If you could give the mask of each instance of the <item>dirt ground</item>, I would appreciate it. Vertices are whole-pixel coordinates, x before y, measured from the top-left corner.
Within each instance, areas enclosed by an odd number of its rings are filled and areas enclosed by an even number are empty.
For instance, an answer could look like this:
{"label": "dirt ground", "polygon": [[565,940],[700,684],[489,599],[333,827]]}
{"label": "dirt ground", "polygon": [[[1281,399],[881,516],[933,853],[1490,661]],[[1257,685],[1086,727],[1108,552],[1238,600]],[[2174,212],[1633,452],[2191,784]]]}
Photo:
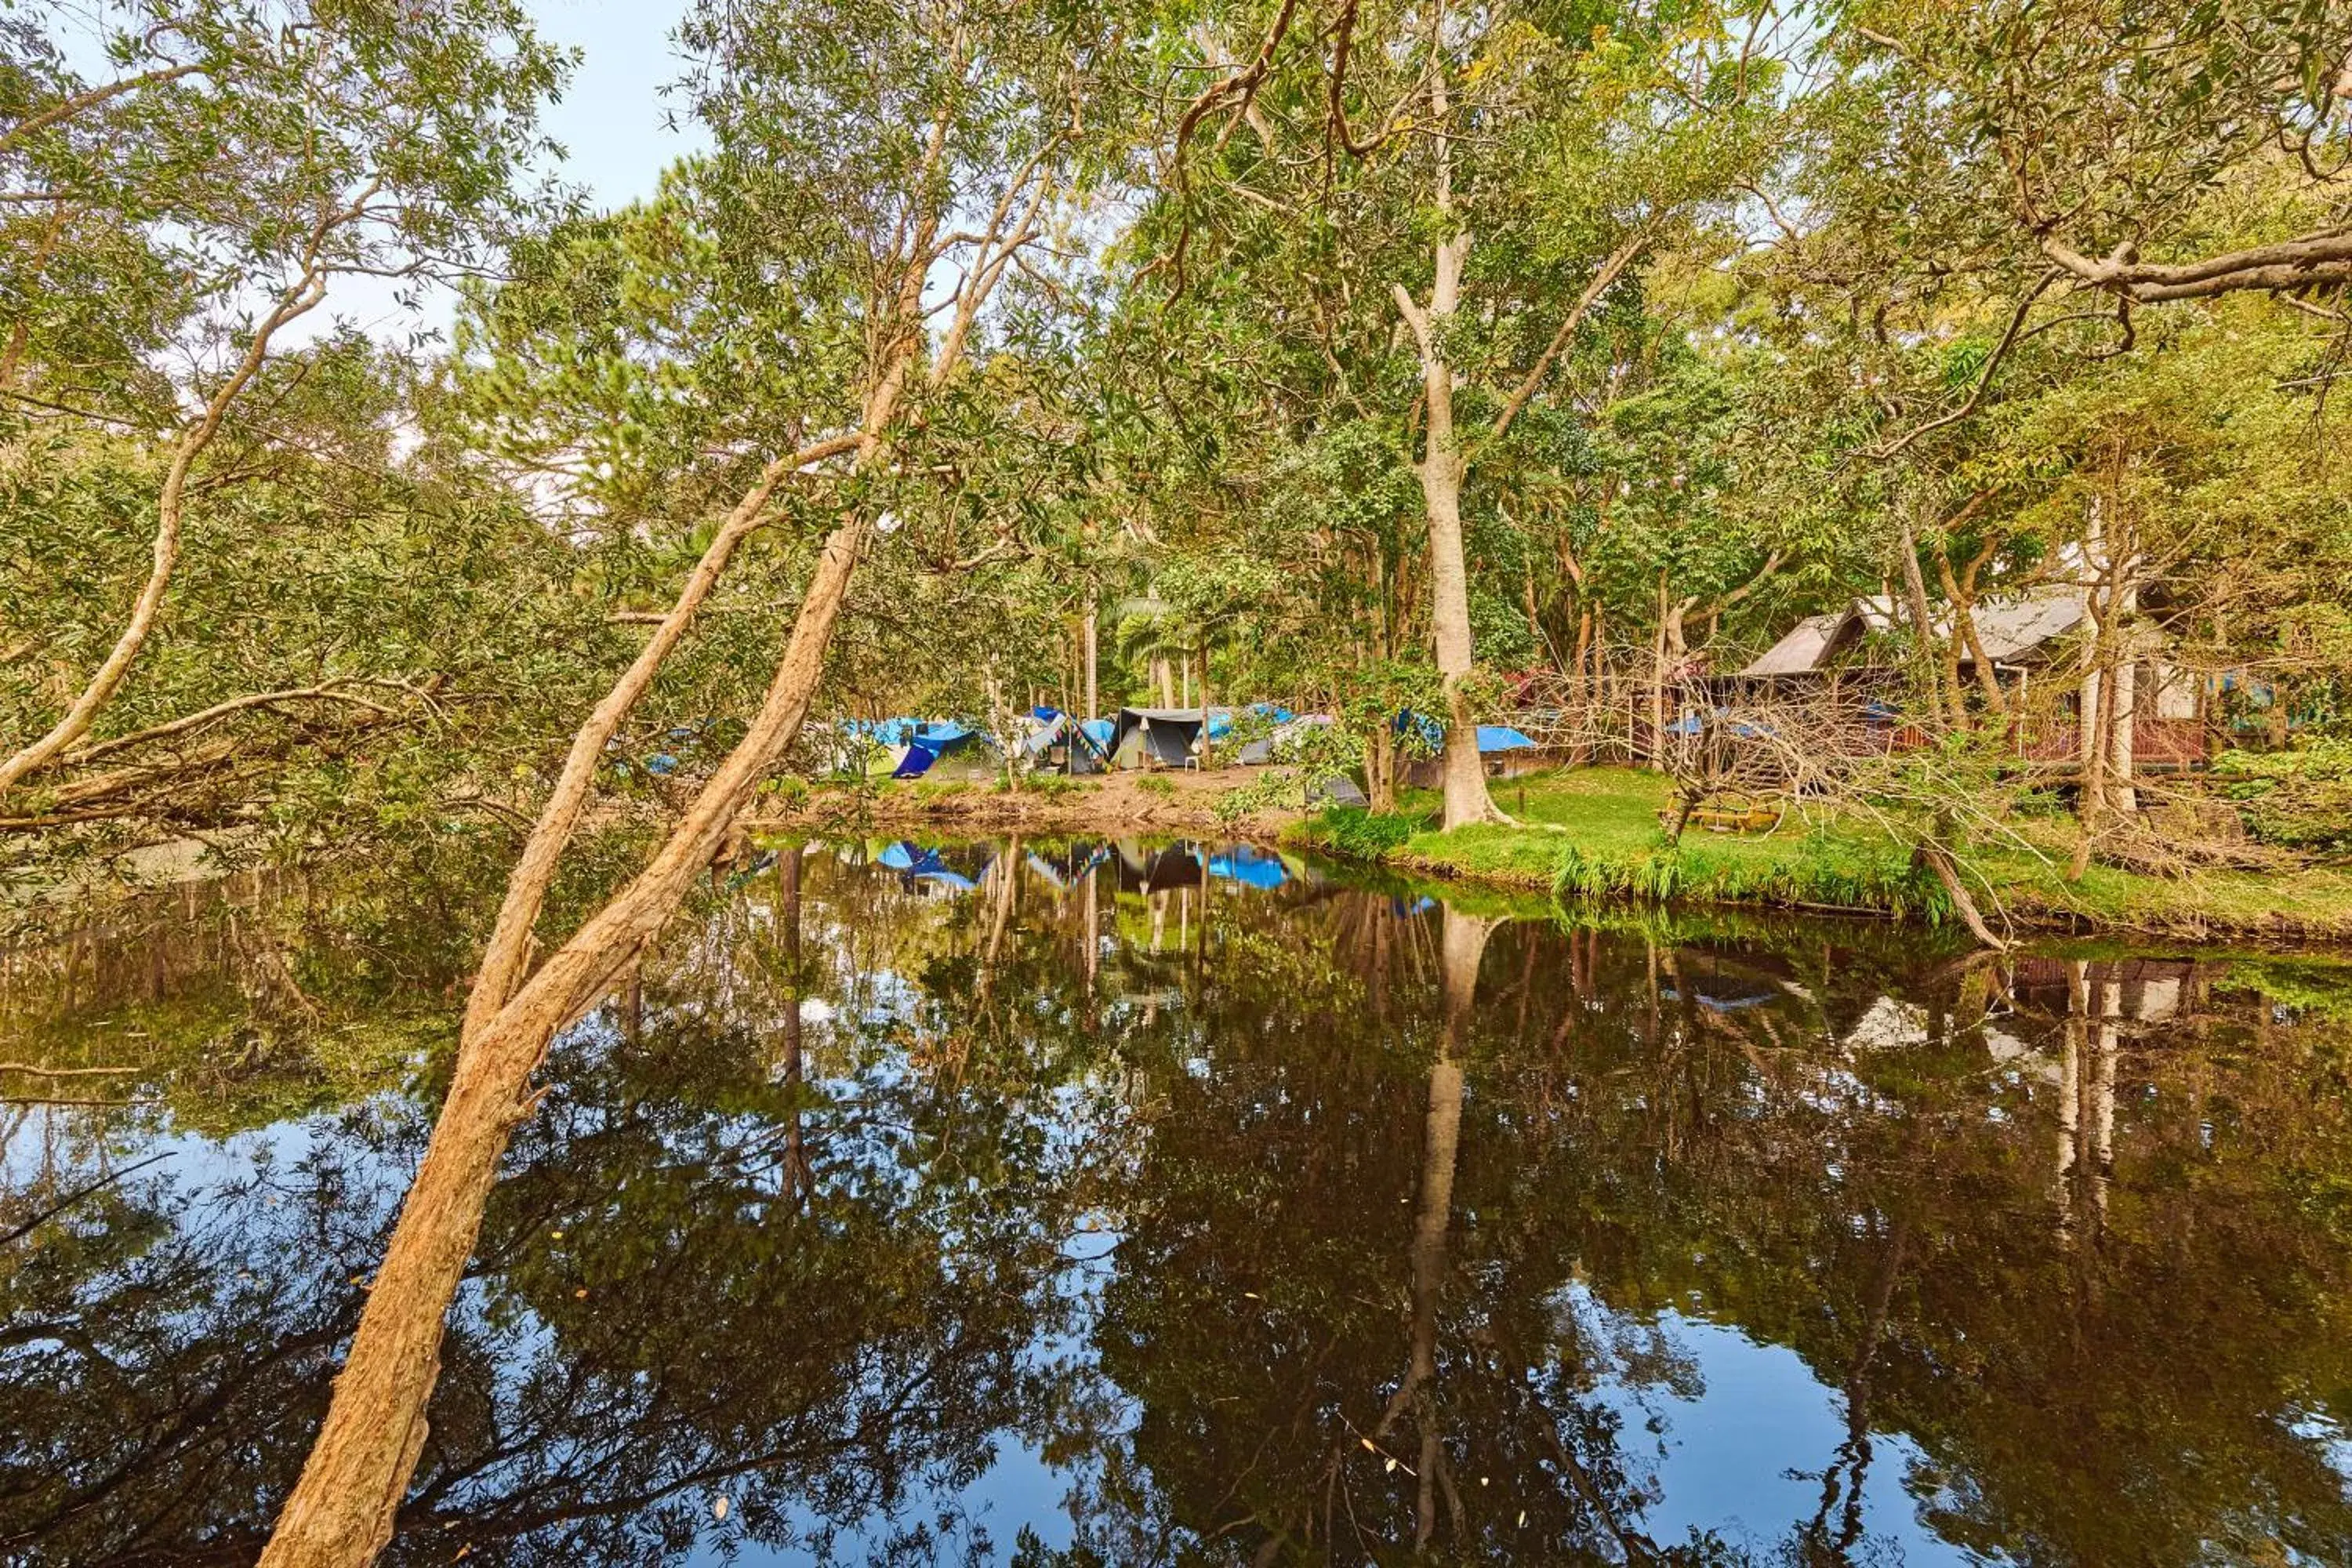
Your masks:
{"label": "dirt ground", "polygon": [[1269,835],[1303,814],[1299,809],[1262,811],[1234,823],[1220,823],[1213,808],[1228,792],[1265,777],[1261,768],[1225,767],[1204,771],[1125,772],[1005,790],[989,783],[891,784],[864,797],[847,788],[820,787],[803,805],[788,812],[761,814],[746,825],[753,830],[824,829],[854,822],[867,826],[909,825],[933,828],[1073,833],[1224,833],[1256,837]]}

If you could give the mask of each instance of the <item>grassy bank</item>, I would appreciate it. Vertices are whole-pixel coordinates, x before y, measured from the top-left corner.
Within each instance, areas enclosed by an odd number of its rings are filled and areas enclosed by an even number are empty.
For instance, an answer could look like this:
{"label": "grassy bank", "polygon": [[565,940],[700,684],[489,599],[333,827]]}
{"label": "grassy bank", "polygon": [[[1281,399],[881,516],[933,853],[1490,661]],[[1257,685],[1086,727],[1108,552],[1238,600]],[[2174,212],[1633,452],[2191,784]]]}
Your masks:
{"label": "grassy bank", "polygon": [[[1913,864],[1908,849],[1869,826],[1849,821],[1809,825],[1792,817],[1769,835],[1686,831],[1679,847],[1666,847],[1657,814],[1666,802],[1666,783],[1654,774],[1596,767],[1499,782],[1495,797],[1520,824],[1436,832],[1437,797],[1410,791],[1393,816],[1333,811],[1296,823],[1285,837],[1305,847],[1443,877],[1559,893],[1562,899],[1747,906],[1873,913],[1944,924],[1952,915],[1948,898],[1929,872]],[[2063,857],[2006,848],[1970,857],[1980,905],[2020,924],[2044,928],[2352,941],[2352,874],[2315,868],[2288,874],[2208,871],[2174,880],[2096,866],[2071,885],[2063,875]]]}

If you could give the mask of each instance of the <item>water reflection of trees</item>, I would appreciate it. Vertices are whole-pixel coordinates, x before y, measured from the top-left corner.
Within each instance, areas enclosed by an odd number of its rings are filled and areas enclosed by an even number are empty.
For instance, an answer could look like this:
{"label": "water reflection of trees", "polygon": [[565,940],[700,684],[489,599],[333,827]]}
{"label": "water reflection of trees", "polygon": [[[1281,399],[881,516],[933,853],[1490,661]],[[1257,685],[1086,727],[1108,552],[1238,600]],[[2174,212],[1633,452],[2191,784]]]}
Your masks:
{"label": "water reflection of trees", "polygon": [[[1067,1561],[1864,1561],[1887,1548],[1860,1494],[1874,1467],[1898,1466],[1925,1524],[1955,1545],[2029,1563],[2352,1558],[2352,1515],[2325,1442],[2351,1384],[2342,1198],[2347,1130],[2325,1021],[2295,1022],[2209,966],[1923,961],[1869,928],[1563,932],[1297,877],[1265,894],[1139,849],[1054,844],[947,855],[936,878],[876,864],[877,846],[786,851],[737,873],[551,1065],[549,1099],[513,1153],[455,1321],[429,1444],[393,1552],[402,1561],[667,1561],[716,1534],[853,1560],[893,1551],[917,1562],[978,1547],[980,1524],[934,1515],[1016,1439],[1064,1466],[1080,1532]],[[224,1178],[175,1161],[130,1173],[0,1252],[0,1555],[76,1562],[234,1562],[248,1557],[302,1450],[419,1127],[406,1100],[388,1096],[269,1135],[270,1157]],[[1682,1320],[1717,1321],[1800,1354],[1847,1418],[1830,1452],[1788,1456],[1817,1483],[1810,1507],[1745,1544],[1675,1536],[1654,1524],[1664,1479],[1642,1407],[1671,1426],[1705,1371],[1675,1340]],[[137,1154],[139,1138],[89,1135],[42,1190]],[[295,952],[331,1029],[346,988]],[[0,1235],[36,1210],[30,1186],[0,1196]]]}

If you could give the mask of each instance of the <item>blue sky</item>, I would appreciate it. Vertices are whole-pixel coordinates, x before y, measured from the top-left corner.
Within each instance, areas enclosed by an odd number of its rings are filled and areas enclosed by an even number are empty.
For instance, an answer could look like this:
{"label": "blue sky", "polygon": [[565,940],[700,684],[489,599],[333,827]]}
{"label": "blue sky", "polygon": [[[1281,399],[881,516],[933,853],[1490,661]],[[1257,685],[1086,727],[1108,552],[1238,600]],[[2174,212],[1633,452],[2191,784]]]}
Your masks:
{"label": "blue sky", "polygon": [[701,137],[678,106],[679,131],[666,130],[663,116],[676,100],[664,98],[661,89],[682,75],[683,66],[668,38],[683,7],[678,4],[636,0],[533,0],[530,8],[548,40],[578,47],[583,53],[572,85],[545,116],[548,132],[568,150],[562,177],[587,189],[597,205],[612,206],[652,193],[660,170],[680,154],[701,144]]}

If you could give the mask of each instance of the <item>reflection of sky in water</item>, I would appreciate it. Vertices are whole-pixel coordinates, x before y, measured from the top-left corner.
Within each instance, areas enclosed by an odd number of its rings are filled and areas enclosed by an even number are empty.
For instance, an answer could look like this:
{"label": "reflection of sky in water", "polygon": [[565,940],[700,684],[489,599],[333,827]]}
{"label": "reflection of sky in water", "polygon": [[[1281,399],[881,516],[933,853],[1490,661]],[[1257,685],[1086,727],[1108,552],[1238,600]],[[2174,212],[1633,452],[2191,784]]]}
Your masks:
{"label": "reflection of sky in water", "polygon": [[[1842,1394],[1820,1382],[1795,1352],[1668,1309],[1660,1313],[1654,1327],[1692,1373],[1692,1393],[1606,1376],[1594,1390],[1602,1404],[1623,1418],[1628,1454],[1647,1453],[1657,1487],[1643,1520],[1649,1534],[1663,1547],[1707,1531],[1762,1559],[1822,1506],[1824,1468],[1845,1463],[1846,1414]],[[1923,1458],[1916,1445],[1898,1435],[1873,1432],[1863,1492],[1864,1539],[1872,1549],[1892,1546],[1907,1565],[1989,1561],[1942,1540],[1921,1526],[1904,1479]],[[1578,1314],[1591,1321],[1604,1311],[1581,1286],[1570,1288]],[[1845,1507],[1849,1468],[1842,1469],[1831,1524]]]}
{"label": "reflection of sky in water", "polygon": [[[810,986],[821,995],[799,998],[772,989],[778,909],[762,896],[726,905],[671,944],[675,968],[655,973],[633,1013],[621,1005],[591,1013],[558,1047],[583,1080],[630,1084],[641,1099],[570,1093],[571,1079],[559,1074],[551,1114],[530,1136],[578,1142],[634,1135],[646,1142],[649,1165],[616,1165],[618,1182],[566,1191],[567,1201],[593,1209],[611,1202],[605,1225],[620,1225],[635,1203],[631,1184],[641,1171],[718,1170],[773,1144],[781,1105],[792,1104],[816,1151],[815,1180],[830,1191],[903,1208],[905,1224],[927,1226],[944,1280],[985,1279],[986,1247],[1009,1234],[1034,1240],[1025,1289],[1039,1289],[1069,1309],[1045,1311],[1013,1329],[1007,1352],[1022,1372],[1064,1389],[1090,1416],[1085,1431],[1106,1435],[1105,1451],[1049,1428],[1039,1401],[990,1406],[975,1421],[992,1458],[968,1484],[915,1480],[891,1517],[818,1518],[786,1487],[779,1499],[798,1536],[837,1529],[830,1557],[844,1563],[871,1561],[902,1544],[910,1531],[932,1533],[937,1560],[960,1562],[982,1535],[1003,1563],[1025,1528],[1051,1550],[1068,1546],[1079,1531],[1074,1508],[1090,1532],[1103,1527],[1107,1476],[1115,1467],[1166,1465],[1169,1473],[1146,1475],[1142,1486],[1172,1489],[1188,1457],[1147,1427],[1147,1415],[1170,1413],[1216,1436],[1205,1463],[1218,1470],[1228,1447],[1256,1440],[1260,1426],[1223,1432],[1214,1425],[1265,1365],[1251,1356],[1217,1360],[1222,1345],[1189,1347],[1173,1389],[1148,1382],[1116,1383],[1125,1335],[1148,1330],[1153,1344],[1181,1345],[1182,1325],[1154,1320],[1137,1301],[1171,1300],[1184,1279],[1151,1268],[1192,1268],[1206,1242],[1176,1222],[1214,1222],[1249,1261],[1253,1221],[1263,1211],[1175,1203],[1190,1171],[1198,1186],[1246,1191],[1262,1178],[1275,1203],[1311,1204],[1324,1194],[1288,1184],[1287,1168],[1261,1170],[1253,1162],[1258,1137],[1349,1151],[1345,1171],[1403,1176],[1417,1192],[1426,1016],[1403,1047],[1369,1037],[1344,1070],[1319,1079],[1307,1066],[1335,1030],[1351,1028],[1349,1014],[1285,1016],[1282,991],[1230,1003],[1240,992],[1226,955],[1249,950],[1238,942],[1213,956],[1198,919],[1196,952],[1149,958],[1146,905],[1133,891],[1115,893],[1114,868],[1105,869],[1095,955],[1105,962],[1080,1005],[1067,965],[1087,950],[1073,925],[1067,945],[1025,955],[1035,967],[1005,969],[995,998],[1007,1026],[995,1056],[974,1068],[979,1087],[961,1087],[961,1065],[944,1073],[937,1054],[970,1017],[967,966],[989,906],[920,901],[895,888],[872,906],[839,897],[840,883],[814,880],[803,910],[801,941]],[[1561,1388],[1564,1432],[1580,1400],[1619,1423],[1616,1451],[1632,1485],[1623,1522],[1670,1551],[1696,1534],[1717,1536],[1734,1553],[1776,1564],[1801,1560],[1801,1531],[1819,1519],[1834,1536],[1846,1509],[1845,1488],[1853,1482],[1840,1336],[1814,1331],[1831,1307],[1809,1258],[1776,1276],[1729,1271],[1728,1283],[1775,1293],[1747,1302],[1735,1288],[1701,1294],[1696,1277],[1684,1277],[1663,1310],[1638,1270],[1654,1258],[1605,1257],[1610,1225],[1673,1224],[1672,1202],[1654,1211],[1590,1194],[1591,1237],[1562,1253],[1561,1274],[1546,1275],[1537,1299],[1560,1342],[1575,1349]],[[1725,1141],[1712,1148],[1735,1163],[1759,1148],[1758,1174],[1780,1176],[1791,1195],[1819,1192],[1833,1195],[1820,1205],[1790,1196],[1794,1220],[1810,1220],[1822,1257],[1844,1237],[1867,1239],[1883,1211],[1874,1206],[1904,1159],[1862,1135],[1904,1111],[1915,1083],[1948,1095],[1948,1125],[2021,1124],[1997,1142],[1965,1146],[2000,1154],[1975,1179],[1995,1183],[2009,1202],[2048,1203],[2043,1179],[2015,1162],[2045,1157],[2059,1079],[2053,1023],[2003,1014],[2004,1023],[1939,1061],[1950,1042],[1928,1038],[1931,1013],[1907,997],[1899,1001],[1870,979],[1832,998],[1824,976],[1766,984],[1713,954],[1686,954],[1682,979],[1692,1000],[1693,1040],[1725,1039],[1778,1015],[1783,1030],[1744,1060],[1757,1068],[1713,1085],[1707,1121]],[[37,1175],[47,1132],[62,1164],[92,1172],[161,1154],[125,1184],[168,1196],[163,1205],[183,1234],[233,1238],[221,1254],[238,1268],[331,1295],[373,1255],[320,1252],[293,1230],[297,1216],[268,1201],[297,1191],[306,1167],[340,1168],[352,1183],[335,1233],[342,1239],[365,1235],[395,1201],[415,1151],[416,1103],[394,1093],[217,1139],[185,1131],[159,1106],[121,1114],[101,1136],[89,1118],[39,1110],[0,1149],[0,1179],[20,1184]],[[1978,1475],[1970,1437],[1913,1423],[1935,1447],[1936,1460],[1902,1431],[1871,1431],[1852,1561],[1872,1564],[2003,1562],[1996,1542],[1967,1548],[1937,1535],[1927,1519],[1959,1534]],[[1612,1026],[1638,1038],[1639,1013],[1629,1005],[1645,956],[1637,946],[1612,985],[1591,993],[1545,994],[1556,1016],[1595,1032],[1551,1058],[1544,1091],[1575,1110],[1570,1139],[1673,1122],[1687,1084],[1648,1071],[1652,1062],[1636,1046],[1615,1068],[1596,1069],[1580,1052],[1607,1045]],[[1454,1212],[1456,1266],[1507,1267],[1510,1254],[1480,1250],[1504,1233],[1492,1205],[1535,1230],[1548,1215],[1517,1213],[1518,1197],[1492,1181],[1473,1195],[1478,1161],[1539,1170],[1545,1116],[1513,1099],[1515,1073],[1540,1065],[1526,1038],[1491,1054],[1473,1053],[1468,1093],[1475,1129],[1480,1106],[1496,1107],[1484,1144],[1466,1144]],[[455,1319],[492,1352],[487,1383],[514,1405],[533,1370],[558,1363],[567,1352],[551,1324],[563,1321],[551,1310],[544,1321],[530,1305],[546,1280],[491,1272],[468,1280]],[[2334,1407],[2344,1396],[2315,1381],[2252,1381],[2223,1410],[2285,1440],[2352,1484],[2352,1430]],[[982,1192],[986,1166],[937,1163],[953,1147],[941,1127],[959,1131],[957,1093],[1000,1114],[1028,1165],[1021,1172],[1071,1200],[1051,1209],[961,1207],[965,1192]],[[741,1477],[682,1494],[700,1530],[685,1561],[793,1564],[813,1560],[805,1544],[772,1549],[744,1541],[742,1499],[751,1490]],[[1297,973],[1279,965],[1332,937],[1295,884],[1285,896],[1218,879],[1219,909],[1280,910],[1286,896],[1300,900],[1293,925],[1271,920],[1253,929],[1275,954],[1269,973],[1294,984]],[[2184,1121],[2164,1167],[2140,1157],[2116,1188],[2162,1216],[2165,1204],[2185,1202],[2178,1162],[2217,1142],[2216,1121]],[[1345,1396],[1378,1405],[1396,1385],[1407,1330],[1391,1319],[1401,1302],[1369,1300],[1374,1349],[1347,1372]],[[2168,1429],[2161,1418],[2128,1434],[2154,1468],[2121,1477],[2180,1479],[2200,1431]],[[2126,1060],[2122,1136],[2156,1138],[2175,1113],[2152,1083],[2132,1083]],[[2109,1417],[2122,1406],[2089,1397],[2071,1363],[2053,1360],[2038,1390],[2056,1407]],[[2126,1395],[2156,1407],[2212,1373],[2193,1352],[2173,1384],[2168,1368],[2142,1365]],[[1674,1172],[1643,1158],[1593,1160],[1593,1144],[1562,1158],[1561,1180],[1587,1161],[1633,1193]],[[807,1097],[770,1094],[782,1059],[761,1055],[797,1010]],[[1556,947],[1489,963],[1481,984],[1489,998],[1510,975],[1523,989],[1560,968]],[[1050,866],[1022,858],[1034,878],[1014,928],[1066,918],[1077,909],[1075,891],[1047,905]],[[667,1079],[657,1043],[665,1027],[711,1049],[700,1079]],[[1960,1392],[1950,1406],[1996,1430],[2020,1408],[2018,1386],[1990,1385],[1980,1400]],[[1424,943],[1441,926],[1426,902],[1407,906],[1381,893],[1353,911],[1423,922],[1404,934]],[[708,1205],[714,1193],[763,1226],[764,1192],[749,1180],[693,1190],[692,1205]],[[1954,1216],[1954,1245],[1998,1257],[2036,1226],[2028,1213],[2016,1235],[1968,1229]],[[1301,1236],[1312,1246],[1397,1245],[1351,1229],[1363,1215],[1342,1203],[1331,1208],[1356,1216]],[[1787,1233],[1766,1216],[1751,1233],[1744,1209],[1727,1210],[1731,1240],[1769,1251]],[[1474,1317],[1444,1319],[1447,1357],[1486,1354]],[[475,1484],[527,1495],[546,1471],[491,1468]],[[1962,1279],[1940,1310],[1956,1334],[1978,1321],[1960,1303],[1983,1300]],[[2031,1315],[1987,1315],[1990,1331],[2030,1336],[2002,1348],[2021,1352],[2037,1331]],[[1465,1273],[1442,1292],[1445,1311],[1468,1310],[1483,1299]],[[763,1323],[730,1321],[720,1354],[761,1342]],[[1195,1095],[1217,1114],[1160,1123],[1170,1103]],[[2128,1262],[2140,1239],[2119,1227],[2102,1265]],[[861,1364],[844,1375],[874,1399],[887,1394],[873,1367]],[[1476,1378],[1461,1360],[1441,1373],[1440,1401]],[[2049,1466],[2093,1476],[2096,1455],[2049,1454]],[[1899,1426],[1914,1405],[1885,1394],[1874,1418]],[[551,1458],[585,1467],[606,1456],[593,1444]],[[1719,1175],[1725,1202],[1737,1202],[1746,1173],[1736,1168]],[[2235,1499],[2198,1504],[2200,1527],[2238,1505]],[[738,1082],[724,1065],[752,1047],[752,1076]],[[793,1340],[787,1324],[759,1353],[789,1356]],[[1389,1258],[1385,1289],[1404,1288],[1402,1253]],[[1434,980],[1433,971],[1395,976],[1401,994]],[[1473,1453],[1490,1434],[1481,1428],[1454,1434]],[[1204,1134],[1209,1147],[1180,1148],[1170,1133]],[[1095,1042],[1073,1045],[1082,1005]],[[1603,1299],[1644,1302],[1639,1312],[1615,1312]],[[1170,931],[1199,906],[1171,905]],[[1940,1391],[1955,1380],[1932,1367],[1923,1370]],[[1572,1191],[1561,1211],[1565,1224],[1579,1220]],[[1303,1044],[1276,1026],[1286,1022],[1310,1036]],[[2268,1280],[2262,1253],[2241,1254]],[[2302,1562],[2284,1542],[2273,1561]],[[1538,1465],[1520,1471],[1519,1483],[1547,1474]],[[1305,1106],[1295,1125],[1276,1112]],[[1245,1332],[1252,1310],[1244,1308],[1233,1321]],[[1949,1180],[1921,1163],[1921,1180]],[[1184,1515],[1178,1540],[1202,1518]],[[2127,1337],[2144,1331],[2139,1320],[2123,1323]],[[713,1504],[725,1498],[729,1517],[714,1518]],[[1332,1332],[1344,1324],[1343,1309],[1331,1311]],[[2216,1546],[2217,1561],[2231,1556],[2231,1542]],[[625,1452],[649,1452],[633,1435]],[[2095,1215],[2071,1216],[2085,1231]]]}

